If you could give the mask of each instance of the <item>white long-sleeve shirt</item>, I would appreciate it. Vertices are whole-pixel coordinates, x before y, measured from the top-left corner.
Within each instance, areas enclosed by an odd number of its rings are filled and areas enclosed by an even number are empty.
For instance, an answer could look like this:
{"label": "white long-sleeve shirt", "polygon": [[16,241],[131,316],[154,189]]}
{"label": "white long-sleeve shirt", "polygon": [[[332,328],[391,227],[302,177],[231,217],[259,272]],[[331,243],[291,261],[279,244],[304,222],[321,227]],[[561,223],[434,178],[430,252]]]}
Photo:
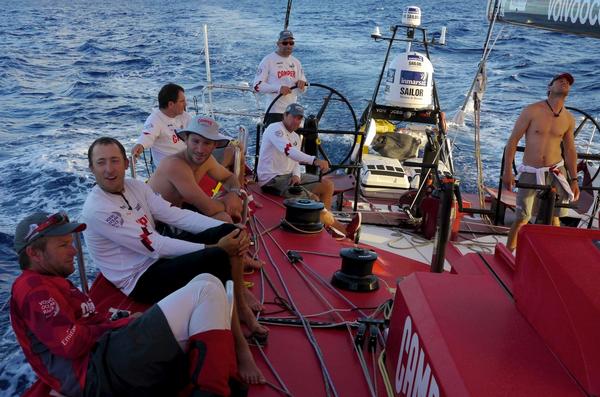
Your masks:
{"label": "white long-sleeve shirt", "polygon": [[178,152],[185,149],[185,144],[179,138],[176,133],[177,130],[187,127],[191,119],[191,115],[186,112],[173,118],[167,116],[159,109],[154,109],[145,122],[141,134],[138,138],[137,143],[143,145],[145,149],[151,149],[154,162],[156,167],[164,157]]}
{"label": "white long-sleeve shirt", "polygon": [[315,156],[308,155],[300,150],[301,144],[301,137],[295,132],[291,132],[287,130],[282,122],[277,122],[269,125],[266,129],[263,134],[259,155],[259,162],[257,170],[259,186],[262,186],[276,176],[290,173],[299,177],[301,176],[301,168],[300,163],[311,164],[314,162]]}
{"label": "white long-sleeve shirt", "polygon": [[222,224],[222,222],[188,210],[184,210],[173,206],[159,195],[153,192],[147,184],[133,179],[126,179],[122,195],[105,192],[96,184],[85,201],[82,213],[82,221],[87,224],[84,236],[91,258],[106,278],[126,294],[130,294],[142,274],[158,259],[175,257],[204,249],[205,245],[162,236],[155,229],[155,219],[192,233],[197,233]]}
{"label": "white long-sleeve shirt", "polygon": [[[307,81],[301,64],[299,60],[293,56],[283,57],[274,52],[264,57],[260,63],[253,84],[255,92],[266,93],[268,100],[267,107],[279,93],[281,86],[293,87],[299,81]],[[288,105],[297,101],[297,89],[288,94],[282,96],[271,108],[270,113],[283,113]]]}

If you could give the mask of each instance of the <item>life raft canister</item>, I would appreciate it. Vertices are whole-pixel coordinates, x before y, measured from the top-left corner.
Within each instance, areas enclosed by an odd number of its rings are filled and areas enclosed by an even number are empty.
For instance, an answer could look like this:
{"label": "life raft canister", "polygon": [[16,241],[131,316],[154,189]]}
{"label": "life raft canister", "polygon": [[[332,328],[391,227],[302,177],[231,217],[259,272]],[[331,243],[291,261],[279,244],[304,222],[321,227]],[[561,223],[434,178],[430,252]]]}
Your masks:
{"label": "life raft canister", "polygon": [[387,105],[418,110],[433,108],[433,100],[432,96],[433,88],[433,76],[434,70],[432,65],[428,58],[423,54],[412,51],[397,55],[388,66],[386,77],[384,92],[384,100]]}

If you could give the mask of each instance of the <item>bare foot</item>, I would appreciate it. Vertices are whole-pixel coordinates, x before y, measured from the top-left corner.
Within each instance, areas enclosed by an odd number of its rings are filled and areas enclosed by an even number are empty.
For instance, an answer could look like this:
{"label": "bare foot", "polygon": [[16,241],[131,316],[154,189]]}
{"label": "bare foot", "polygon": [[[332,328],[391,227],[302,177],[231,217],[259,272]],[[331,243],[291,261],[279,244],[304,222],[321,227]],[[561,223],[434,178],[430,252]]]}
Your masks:
{"label": "bare foot", "polygon": [[255,336],[262,339],[266,338],[269,332],[269,329],[258,322],[254,314],[248,305],[238,305],[238,312],[239,318],[241,323],[245,324],[250,333],[251,334],[247,336]]}
{"label": "bare foot", "polygon": [[257,313],[263,310],[263,307],[259,300],[255,297],[253,293],[247,289],[244,289],[244,299],[246,302],[249,308],[255,313]]}
{"label": "bare foot", "polygon": [[237,357],[238,371],[241,378],[245,383],[252,384],[258,384],[265,383],[266,380],[259,368],[257,366],[249,349],[247,348],[245,349],[237,349]]}
{"label": "bare foot", "polygon": [[258,270],[262,268],[264,264],[263,260],[258,259],[254,259],[248,255],[244,255],[243,260],[244,269],[245,271],[254,270]]}

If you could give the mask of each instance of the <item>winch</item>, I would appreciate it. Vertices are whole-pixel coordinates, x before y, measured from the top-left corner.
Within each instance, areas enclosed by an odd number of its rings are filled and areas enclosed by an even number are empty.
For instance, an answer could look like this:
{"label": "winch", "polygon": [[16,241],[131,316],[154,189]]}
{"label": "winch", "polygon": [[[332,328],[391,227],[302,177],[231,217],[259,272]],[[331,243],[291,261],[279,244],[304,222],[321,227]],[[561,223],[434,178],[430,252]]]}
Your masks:
{"label": "winch", "polygon": [[323,228],[323,224],[320,220],[320,214],[324,207],[324,203],[308,199],[287,199],[283,202],[286,208],[286,213],[285,218],[282,222],[282,227],[287,230],[300,233],[313,233],[321,231]]}
{"label": "winch", "polygon": [[338,288],[356,292],[367,292],[377,290],[379,286],[377,277],[372,274],[373,264],[378,256],[374,251],[356,247],[352,248],[345,248],[340,251],[340,255],[342,258],[342,264],[341,269],[335,272],[331,281],[332,285]]}

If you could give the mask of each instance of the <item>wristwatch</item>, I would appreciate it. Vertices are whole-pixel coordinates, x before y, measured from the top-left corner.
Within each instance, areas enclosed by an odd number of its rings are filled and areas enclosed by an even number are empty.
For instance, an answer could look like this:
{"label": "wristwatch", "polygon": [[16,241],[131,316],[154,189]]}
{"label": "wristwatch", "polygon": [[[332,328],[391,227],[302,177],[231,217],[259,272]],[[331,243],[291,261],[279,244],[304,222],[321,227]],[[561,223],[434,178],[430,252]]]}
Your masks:
{"label": "wristwatch", "polygon": [[243,189],[237,188],[233,188],[227,191],[230,192],[235,193],[239,197],[243,199],[246,195],[247,197],[247,192]]}
{"label": "wristwatch", "polygon": [[578,181],[578,178],[576,177],[572,177],[574,178],[570,178],[569,181],[570,182]]}

